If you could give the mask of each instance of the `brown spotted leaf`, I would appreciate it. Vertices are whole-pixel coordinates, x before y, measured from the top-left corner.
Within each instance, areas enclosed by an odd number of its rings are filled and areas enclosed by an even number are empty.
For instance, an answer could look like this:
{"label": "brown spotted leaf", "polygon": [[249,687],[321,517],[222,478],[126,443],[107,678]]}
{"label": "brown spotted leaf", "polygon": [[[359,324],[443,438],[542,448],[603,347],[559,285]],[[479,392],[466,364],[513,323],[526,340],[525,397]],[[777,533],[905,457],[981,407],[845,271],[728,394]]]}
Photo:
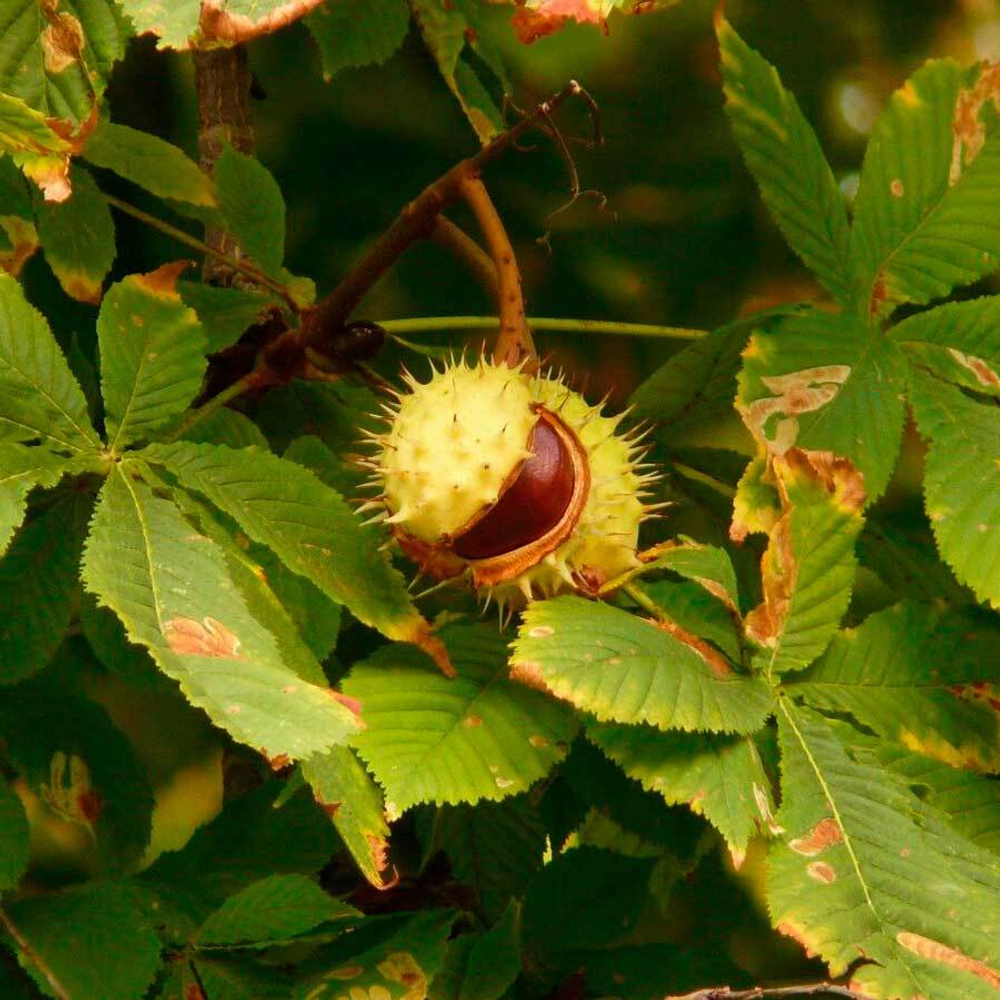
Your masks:
{"label": "brown spotted leaf", "polygon": [[903,778],[883,767],[874,755],[853,745],[853,729],[830,722],[784,698],[778,711],[782,759],[782,806],[778,819],[786,834],[772,849],[768,865],[768,902],[774,926],[828,963],[832,976],[841,975],[861,957],[868,960],[855,968],[852,986],[876,1000],[923,997],[939,1000],[995,1000],[1000,982],[1000,937],[997,933],[997,900],[1000,889],[1000,859],[959,836],[936,809],[916,796]]}
{"label": "brown spotted leaf", "polygon": [[820,710],[849,714],[882,737],[956,766],[992,772],[1000,771],[1000,629],[984,617],[965,612],[944,613],[930,605],[901,604],[872,615],[859,628],[838,633],[826,654],[806,672],[792,678],[787,690]]}
{"label": "brown spotted leaf", "polygon": [[243,596],[231,578],[224,554],[217,544],[186,521],[172,501],[154,494],[152,488],[138,478],[142,466],[128,462],[117,465],[102,489],[85,552],[83,570],[85,583],[101,604],[112,608],[124,623],[130,641],[146,646],[163,672],[178,682],[185,697],[235,738],[270,757],[302,758],[342,742],[360,725],[355,713],[335,699],[327,688],[305,681],[284,662],[276,637],[252,615]]}

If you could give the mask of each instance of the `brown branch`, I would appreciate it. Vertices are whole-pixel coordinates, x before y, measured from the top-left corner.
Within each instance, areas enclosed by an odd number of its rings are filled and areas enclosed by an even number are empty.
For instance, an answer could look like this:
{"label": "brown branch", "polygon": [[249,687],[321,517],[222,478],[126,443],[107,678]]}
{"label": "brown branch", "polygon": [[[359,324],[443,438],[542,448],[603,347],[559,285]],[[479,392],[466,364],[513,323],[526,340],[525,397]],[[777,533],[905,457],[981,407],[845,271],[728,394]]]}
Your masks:
{"label": "brown branch", "polygon": [[461,180],[461,193],[475,215],[490,252],[498,277],[500,329],[494,351],[494,363],[515,367],[524,362],[533,370],[537,368],[537,359],[530,331],[526,322],[520,274],[509,238],[498,213],[481,179],[477,176],[467,176]]}
{"label": "brown branch", "polygon": [[[254,135],[251,117],[251,97],[252,75],[249,67],[247,49],[243,45],[198,49],[193,52],[198,106],[198,142],[200,165],[211,177],[216,162],[226,144],[243,153],[252,153],[254,149]],[[218,227],[206,226],[205,239],[207,244],[225,256],[243,259],[241,249],[230,234]],[[232,269],[214,259],[206,259],[203,266],[203,280],[220,284],[233,284],[236,276]]]}
{"label": "brown branch", "polygon": [[854,1000],[873,1000],[867,995],[845,986],[828,983],[769,988],[759,986],[744,990],[732,990],[726,986],[702,989],[691,993],[666,998],[666,1000],[759,1000],[814,996],[824,994]]}
{"label": "brown branch", "polygon": [[497,272],[492,260],[477,243],[460,228],[442,215],[437,215],[427,239],[448,251],[465,267],[494,303],[499,307],[499,284]]}
{"label": "brown branch", "polygon": [[304,319],[302,333],[305,342],[321,343],[325,330],[339,329],[371,288],[414,242],[430,235],[436,217],[448,206],[461,198],[465,179],[478,177],[485,166],[548,116],[570,97],[582,94],[582,89],[576,81],[571,81],[564,89],[526,115],[509,130],[500,135],[472,157],[462,161],[427,187],[416,199],[409,204],[362,258],[351,268],[341,281]]}
{"label": "brown branch", "polygon": [[70,995],[53,971],[48,967],[4,909],[0,907],[0,926],[6,931],[27,960],[36,967],[45,979],[53,996],[58,1000],[72,1000]]}

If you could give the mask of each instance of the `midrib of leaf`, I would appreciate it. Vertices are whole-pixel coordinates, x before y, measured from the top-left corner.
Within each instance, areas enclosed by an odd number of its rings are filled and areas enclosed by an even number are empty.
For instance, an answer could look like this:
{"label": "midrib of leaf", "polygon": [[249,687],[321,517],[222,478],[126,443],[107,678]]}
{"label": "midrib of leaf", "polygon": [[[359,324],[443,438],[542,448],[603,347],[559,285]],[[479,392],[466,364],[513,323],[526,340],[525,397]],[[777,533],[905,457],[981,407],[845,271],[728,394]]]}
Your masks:
{"label": "midrib of leaf", "polygon": [[138,387],[149,360],[149,347],[150,339],[147,338],[134,376],[127,401],[118,424],[114,439],[109,445],[111,451],[117,454],[117,448],[118,442],[127,426],[129,417],[138,395]]}
{"label": "midrib of leaf", "polygon": [[[786,698],[779,698],[778,703],[781,711],[793,732],[832,812],[843,838],[843,843],[862,889],[865,901],[884,936],[891,941],[896,939],[874,903],[855,851],[852,837],[844,823],[836,801],[827,783],[822,770],[797,725]],[[909,963],[903,961],[903,966],[916,987],[922,990],[923,986],[915,976]]]}
{"label": "midrib of leaf", "polygon": [[142,532],[144,545],[144,554],[149,570],[150,587],[153,597],[153,608],[159,630],[164,633],[161,610],[161,603],[157,579],[152,558],[152,548],[147,521],[137,495],[132,486],[129,478],[119,465],[117,472],[121,477],[133,501]]}

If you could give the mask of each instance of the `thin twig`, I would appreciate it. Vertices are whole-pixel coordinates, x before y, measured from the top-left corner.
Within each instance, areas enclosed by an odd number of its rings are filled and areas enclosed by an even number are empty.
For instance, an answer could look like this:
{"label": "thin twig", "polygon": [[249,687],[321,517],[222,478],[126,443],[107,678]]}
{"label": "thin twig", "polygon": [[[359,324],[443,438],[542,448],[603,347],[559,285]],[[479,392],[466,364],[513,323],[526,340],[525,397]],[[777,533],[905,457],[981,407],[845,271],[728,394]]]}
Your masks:
{"label": "thin twig", "polygon": [[745,990],[732,990],[726,986],[703,989],[683,995],[678,995],[666,998],[666,1000],[759,1000],[766,997],[775,1000],[783,998],[815,996],[823,994],[854,1000],[873,1000],[869,996],[845,986],[828,983],[784,987],[755,987]]}
{"label": "thin twig", "polygon": [[[706,336],[708,331],[690,328],[589,319],[561,318],[528,316],[527,321],[534,331],[588,334],[608,334],[642,338],[688,340],[696,340]],[[496,329],[497,319],[493,316],[461,316],[418,317],[392,320],[380,320],[379,324],[390,334],[399,335],[440,331],[485,330]]]}
{"label": "thin twig", "polygon": [[211,414],[227,405],[232,400],[246,392],[259,388],[264,384],[260,371],[255,369],[227,386],[199,407],[188,410],[181,420],[162,440],[175,441],[189,431],[192,427]]}
{"label": "thin twig", "polygon": [[658,620],[668,620],[665,611],[651,599],[648,595],[632,582],[626,582],[620,586],[621,591],[630,597],[638,606]]}
{"label": "thin twig", "polygon": [[517,141],[569,98],[582,94],[583,90],[576,81],[571,81],[566,87],[480,150],[476,155],[459,163],[431,184],[406,207],[363,257],[351,268],[338,285],[305,316],[302,333],[305,342],[322,341],[325,331],[340,328],[375,283],[415,241],[428,235],[435,219],[443,210],[462,196],[461,185],[466,178],[479,176],[486,165]]}
{"label": "thin twig", "polygon": [[0,926],[8,933],[24,956],[44,977],[54,997],[58,1000],[72,1000],[70,995],[53,971],[47,966],[41,957],[34,949],[11,918],[5,909],[0,908]]}
{"label": "thin twig", "polygon": [[279,295],[294,312],[299,312],[299,306],[286,287],[247,262],[230,256],[186,232],[112,195],[103,195],[108,204],[186,245],[206,255],[225,263],[228,267],[241,273],[259,285]]}

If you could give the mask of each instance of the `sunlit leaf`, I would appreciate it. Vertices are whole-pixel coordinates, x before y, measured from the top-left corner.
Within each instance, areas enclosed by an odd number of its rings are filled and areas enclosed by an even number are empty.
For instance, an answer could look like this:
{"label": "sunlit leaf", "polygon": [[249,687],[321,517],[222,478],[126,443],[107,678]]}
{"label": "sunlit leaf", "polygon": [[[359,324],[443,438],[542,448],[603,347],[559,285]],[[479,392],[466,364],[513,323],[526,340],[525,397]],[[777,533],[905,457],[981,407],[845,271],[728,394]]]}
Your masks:
{"label": "sunlit leaf", "polygon": [[230,577],[221,549],[184,519],[171,501],[155,495],[149,486],[133,477],[135,469],[119,465],[103,487],[84,555],[84,578],[88,588],[123,620],[130,640],[146,645],[163,672],[178,681],[186,698],[236,739],[266,753],[269,758],[301,758],[342,742],[358,725],[355,715],[331,696],[329,690],[304,681],[283,662],[275,638],[252,616]]}
{"label": "sunlit leaf", "polygon": [[54,486],[65,472],[74,467],[74,462],[39,447],[31,447],[11,442],[0,442],[0,557],[5,552],[15,531],[24,518],[27,496],[35,486],[46,487]]}
{"label": "sunlit leaf", "polygon": [[770,696],[765,682],[737,674],[719,653],[684,642],[657,624],[615,608],[576,597],[563,597],[529,605],[514,648],[511,666],[516,677],[546,690],[604,721],[649,722],[663,729],[710,730],[750,733],[762,725],[770,709]]}
{"label": "sunlit leaf", "polygon": [[748,167],[760,187],[761,195],[789,243],[840,304],[849,305],[853,300],[848,255],[849,229],[845,202],[813,131],[803,115],[793,95],[784,88],[775,68],[744,42],[721,13],[716,18],[728,117]]}
{"label": "sunlit leaf", "polygon": [[119,0],[123,9],[132,21],[138,34],[152,33],[158,37],[157,48],[186,49],[198,28],[201,0],[172,0],[167,6],[160,0]]}
{"label": "sunlit leaf", "polygon": [[99,313],[97,327],[101,361],[101,385],[107,413],[106,420],[110,448],[115,451],[146,437],[176,417],[192,400],[200,388],[206,365],[204,354],[205,343],[196,314],[182,302],[174,287],[176,269],[169,266],[145,275],[131,275],[109,289]]}
{"label": "sunlit leaf", "polygon": [[979,599],[1000,608],[1000,411],[995,404],[975,402],[959,389],[914,369],[910,378],[910,398],[920,432],[929,442],[925,466],[924,488],[927,512],[942,558],[955,572],[959,580],[969,585]]}
{"label": "sunlit leaf", "polygon": [[442,632],[458,676],[453,680],[443,677],[424,654],[409,646],[396,645],[383,648],[354,667],[342,686],[345,694],[359,701],[367,727],[351,740],[386,791],[386,809],[392,817],[421,802],[456,803],[496,800],[517,794],[545,775],[565,755],[577,725],[568,709],[539,693],[517,684],[508,677],[505,643],[494,627],[452,627]]}
{"label": "sunlit leaf", "polygon": [[0,92],[0,154],[9,153],[13,160],[42,191],[47,201],[64,201],[72,193],[68,177],[70,156],[74,144],[63,134],[72,130],[72,123],[57,119],[48,119],[41,113],[31,108],[23,100]]}
{"label": "sunlit leaf", "polygon": [[783,700],[779,716],[782,757],[782,807],[778,819],[787,832],[771,851],[768,868],[768,900],[774,925],[828,962],[832,976],[842,975],[862,954],[869,960],[854,967],[854,988],[878,1000],[918,995],[943,1000],[994,1000],[997,985],[1000,942],[996,934],[996,899],[1000,889],[1000,859],[970,844],[946,825],[935,809],[914,796],[905,781],[843,745],[823,718]]}
{"label": "sunlit leaf", "polygon": [[965,613],[944,614],[928,605],[901,604],[872,615],[859,628],[838,634],[824,656],[805,673],[793,678],[789,690],[820,710],[848,714],[881,736],[947,762],[953,766],[1000,771],[1000,711],[990,703],[1000,697],[1000,630]]}

